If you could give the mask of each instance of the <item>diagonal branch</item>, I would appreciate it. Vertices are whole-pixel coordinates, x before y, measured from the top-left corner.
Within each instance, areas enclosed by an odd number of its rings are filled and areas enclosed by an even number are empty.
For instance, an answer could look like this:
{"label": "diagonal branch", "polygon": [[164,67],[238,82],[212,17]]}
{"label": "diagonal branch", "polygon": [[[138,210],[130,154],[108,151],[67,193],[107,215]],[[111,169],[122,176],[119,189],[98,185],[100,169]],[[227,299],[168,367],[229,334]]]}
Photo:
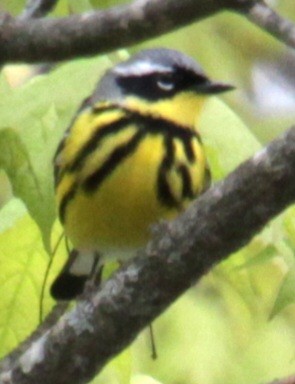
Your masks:
{"label": "diagonal branch", "polygon": [[[282,18],[268,7],[263,1],[255,0],[136,0],[127,5],[113,8],[102,11],[90,12],[80,15],[73,15],[66,18],[25,20],[21,18],[15,18],[3,13],[0,18],[0,63],[24,61],[24,62],[51,62],[108,52],[122,47],[126,47],[163,34],[179,28],[222,11],[227,10],[240,13],[262,28],[270,32],[286,44],[295,47],[295,25]],[[53,5],[56,0],[30,0],[29,4],[37,4]],[[30,7],[30,12],[34,13],[34,9]]]}
{"label": "diagonal branch", "polygon": [[276,140],[239,167],[223,181],[214,186],[198,199],[193,206],[173,222],[160,224],[154,230],[153,240],[139,254],[109,279],[98,292],[93,292],[84,300],[80,301],[74,309],[62,317],[55,325],[32,344],[28,345],[27,350],[13,363],[5,365],[7,369],[0,374],[0,382],[18,384],[42,383],[47,384],[85,383],[103,368],[106,363],[134,340],[138,333],[167,308],[173,301],[206,273],[213,266],[244,245],[272,218],[295,201],[295,126],[282,137]]}
{"label": "diagonal branch", "polygon": [[0,62],[18,61],[36,62],[41,61],[57,61],[76,57],[96,54],[135,44],[148,38],[154,37],[210,15],[223,8],[214,0],[161,0],[137,0],[128,5],[115,7],[104,11],[90,12],[80,15],[73,15],[66,18],[29,20],[30,22],[15,19],[4,15],[0,21]]}
{"label": "diagonal branch", "polygon": [[273,10],[263,1],[257,1],[253,7],[249,8],[246,12],[243,9],[242,11],[248,19],[262,29],[270,33],[274,37],[292,48],[295,48],[295,24],[289,20],[282,17]]}

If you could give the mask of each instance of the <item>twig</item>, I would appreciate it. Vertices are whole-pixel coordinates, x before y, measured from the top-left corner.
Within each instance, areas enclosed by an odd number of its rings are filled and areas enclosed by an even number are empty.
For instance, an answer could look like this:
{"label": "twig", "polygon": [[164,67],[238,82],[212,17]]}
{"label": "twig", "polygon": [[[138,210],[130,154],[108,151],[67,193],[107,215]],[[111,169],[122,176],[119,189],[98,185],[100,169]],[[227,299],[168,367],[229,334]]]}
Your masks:
{"label": "twig", "polygon": [[[214,14],[225,9],[229,6],[227,1],[207,0],[137,0],[128,5],[109,9],[104,11],[90,12],[80,15],[73,15],[66,18],[54,19],[40,19],[27,21],[14,19],[5,13],[0,20],[0,63],[20,61],[31,62],[41,62],[58,61],[76,57],[108,52],[119,48],[128,46],[171,31]],[[237,9],[241,10],[240,2],[237,2]],[[247,0],[251,5],[253,1]]]}
{"label": "twig", "polygon": [[173,222],[160,224],[155,228],[153,239],[139,255],[116,273],[102,287],[100,291],[89,294],[88,298],[78,303],[72,311],[64,315],[53,327],[27,348],[8,370],[0,374],[0,382],[14,384],[48,384],[85,383],[104,367],[107,362],[132,342],[139,332],[218,262],[247,243],[269,220],[295,201],[295,126],[283,136],[272,143],[238,168],[223,181],[211,188],[203,195],[183,214]]}
{"label": "twig", "polygon": [[263,1],[259,1],[251,8],[244,15],[252,22],[264,30],[268,32],[277,39],[292,48],[295,48],[295,24],[289,20],[282,17],[273,10],[265,3]]}

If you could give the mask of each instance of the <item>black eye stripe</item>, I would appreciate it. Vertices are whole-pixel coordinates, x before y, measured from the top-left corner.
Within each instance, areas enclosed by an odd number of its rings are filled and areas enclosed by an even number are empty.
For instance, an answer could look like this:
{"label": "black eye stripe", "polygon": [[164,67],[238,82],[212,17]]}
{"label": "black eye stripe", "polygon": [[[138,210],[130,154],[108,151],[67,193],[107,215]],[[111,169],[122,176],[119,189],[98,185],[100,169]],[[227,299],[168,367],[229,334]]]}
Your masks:
{"label": "black eye stripe", "polygon": [[156,72],[142,75],[122,76],[117,76],[116,81],[121,90],[124,95],[135,95],[148,100],[156,100],[170,97],[179,92],[184,91],[194,85],[203,84],[209,80],[205,76],[192,71],[177,68],[173,68],[173,72],[162,73]]}

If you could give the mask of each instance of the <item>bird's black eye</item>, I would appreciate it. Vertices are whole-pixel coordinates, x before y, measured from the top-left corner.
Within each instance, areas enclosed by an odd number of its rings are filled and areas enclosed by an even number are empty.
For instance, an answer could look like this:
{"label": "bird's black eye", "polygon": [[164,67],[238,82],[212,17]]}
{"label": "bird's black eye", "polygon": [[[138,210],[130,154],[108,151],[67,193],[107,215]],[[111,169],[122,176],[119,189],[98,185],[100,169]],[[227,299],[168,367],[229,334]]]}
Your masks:
{"label": "bird's black eye", "polygon": [[173,91],[173,90],[175,87],[175,81],[172,74],[161,74],[156,77],[156,84],[159,89],[166,92]]}

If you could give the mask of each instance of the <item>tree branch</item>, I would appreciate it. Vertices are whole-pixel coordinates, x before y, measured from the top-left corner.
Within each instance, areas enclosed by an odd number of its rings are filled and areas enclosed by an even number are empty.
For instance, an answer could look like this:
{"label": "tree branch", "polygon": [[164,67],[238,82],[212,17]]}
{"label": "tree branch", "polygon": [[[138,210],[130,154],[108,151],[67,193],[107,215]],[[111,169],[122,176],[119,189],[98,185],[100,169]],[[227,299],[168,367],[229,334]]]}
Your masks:
{"label": "tree branch", "polygon": [[40,19],[27,22],[6,16],[0,22],[0,61],[4,62],[17,61],[37,62],[42,61],[58,61],[75,57],[95,54],[110,51],[121,47],[128,46],[169,31],[214,13],[222,8],[213,0],[185,0],[181,1],[175,0],[138,0],[128,5],[114,8],[103,11],[91,12],[80,15],[73,15],[66,18],[56,19]]}
{"label": "tree branch", "polygon": [[245,13],[245,16],[252,22],[258,26],[262,29],[270,33],[274,37],[292,48],[295,48],[295,24],[279,15],[262,1],[258,2]]}
{"label": "tree branch", "polygon": [[56,304],[52,310],[46,318],[32,334],[22,343],[14,350],[4,359],[0,363],[0,372],[9,370],[16,360],[29,348],[31,344],[47,332],[60,318],[66,311],[70,303],[62,302],[57,304]]}
{"label": "tree branch", "polygon": [[238,168],[223,181],[217,184],[200,197],[188,210],[173,222],[159,224],[154,230],[153,239],[139,255],[124,266],[107,281],[98,292],[91,293],[85,300],[80,301],[72,311],[66,314],[49,330],[29,346],[25,352],[0,375],[0,382],[14,384],[42,383],[47,384],[85,383],[103,368],[106,363],[134,340],[138,333],[167,308],[173,301],[206,273],[217,263],[244,245],[272,218],[295,201],[295,126],[283,136],[272,143]]}
{"label": "tree branch", "polygon": [[[137,0],[128,5],[109,9],[104,11],[90,12],[80,15],[73,15],[66,18],[26,20],[14,18],[6,14],[2,14],[0,21],[0,63],[24,61],[29,62],[51,62],[108,52],[122,47],[126,47],[163,34],[179,28],[224,10],[230,10],[244,15],[256,24],[265,29],[290,46],[295,47],[294,36],[295,26],[277,15],[261,1],[247,0]],[[38,0],[45,4],[53,4],[55,0]],[[29,11],[34,13],[34,8]],[[37,0],[33,4],[38,4]]]}

